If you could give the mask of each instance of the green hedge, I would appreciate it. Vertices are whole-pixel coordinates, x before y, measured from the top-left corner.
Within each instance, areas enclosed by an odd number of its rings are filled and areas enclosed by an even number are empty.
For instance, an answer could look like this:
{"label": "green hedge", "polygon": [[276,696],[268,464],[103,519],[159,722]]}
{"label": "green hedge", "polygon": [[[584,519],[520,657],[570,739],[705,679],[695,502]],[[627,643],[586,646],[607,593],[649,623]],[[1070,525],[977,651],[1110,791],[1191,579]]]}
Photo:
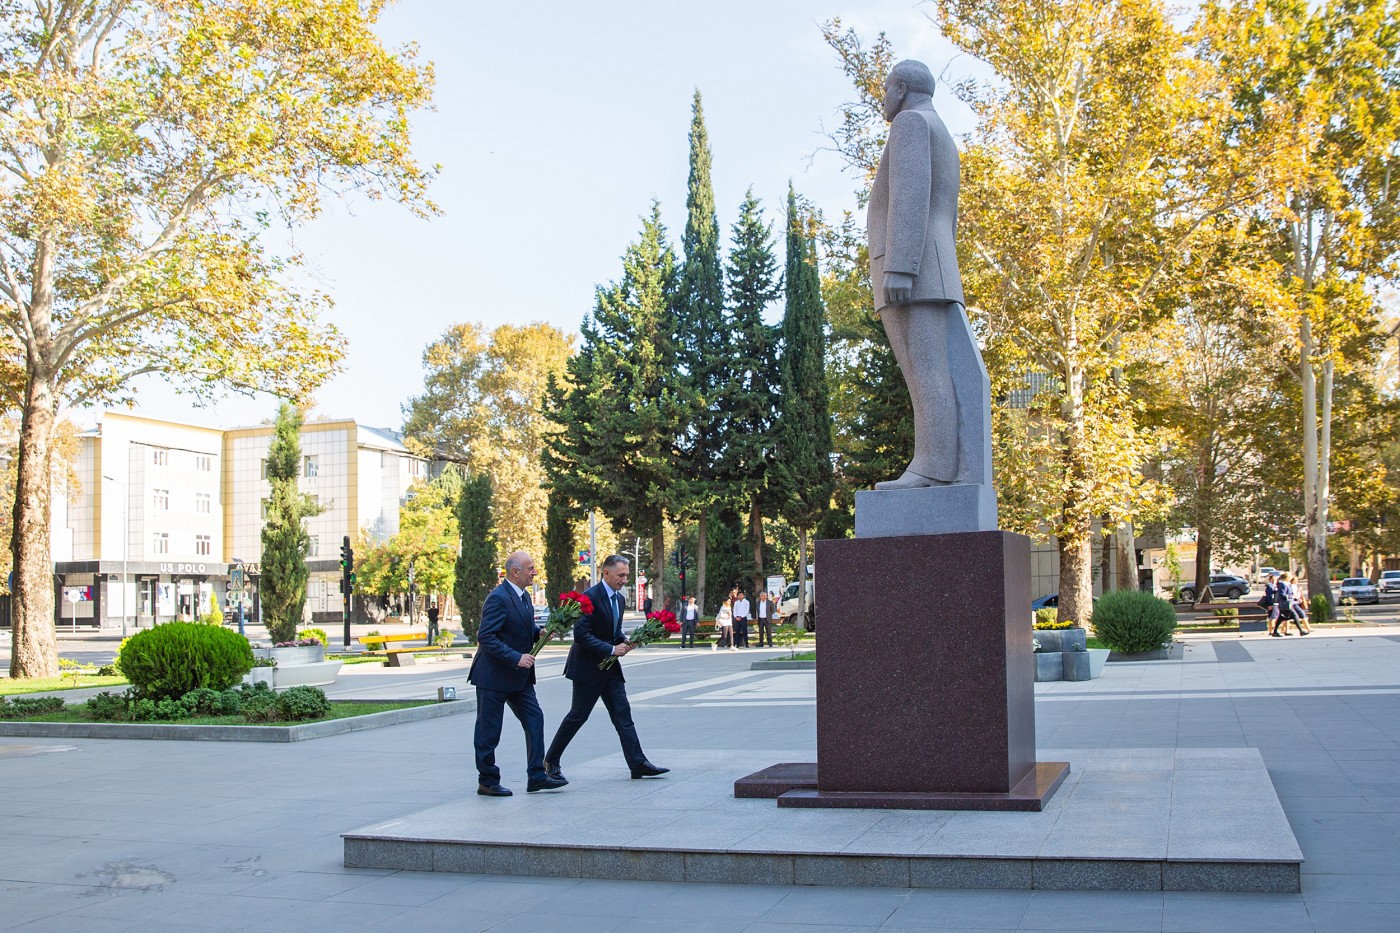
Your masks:
{"label": "green hedge", "polygon": [[253,667],[254,658],[247,638],[229,629],[194,623],[170,622],[140,632],[124,641],[116,661],[116,667],[130,682],[137,696],[154,700],[179,698],[198,687],[221,691],[238,683]]}
{"label": "green hedge", "polygon": [[1095,605],[1092,621],[1095,636],[1115,651],[1122,653],[1133,653],[1157,650],[1169,644],[1177,624],[1177,615],[1171,604],[1148,593],[1132,590],[1119,590],[1104,594]]}

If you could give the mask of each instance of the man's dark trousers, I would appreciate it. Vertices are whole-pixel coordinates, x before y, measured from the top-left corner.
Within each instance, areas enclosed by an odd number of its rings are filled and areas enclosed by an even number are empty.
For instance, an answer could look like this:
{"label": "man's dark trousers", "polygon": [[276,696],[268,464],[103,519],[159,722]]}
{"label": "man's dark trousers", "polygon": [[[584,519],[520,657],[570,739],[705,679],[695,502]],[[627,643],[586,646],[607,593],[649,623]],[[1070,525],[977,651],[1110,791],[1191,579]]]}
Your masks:
{"label": "man's dark trousers", "polygon": [[561,722],[544,758],[556,765],[573,738],[589,717],[600,698],[619,737],[626,764],[631,768],[636,768],[646,761],[632,717],[624,682],[615,668],[601,681],[574,680],[571,709]]}
{"label": "man's dark trousers", "polygon": [[544,718],[533,687],[510,693],[476,687],[477,717],[474,734],[475,757],[480,783],[490,787],[500,783],[500,771],[495,761],[495,750],[501,736],[504,708],[509,707],[525,731],[527,748],[527,776],[532,782],[546,778],[543,749]]}
{"label": "man's dark trousers", "polygon": [[749,648],[748,631],[748,617],[743,617],[735,616],[733,620],[733,631],[735,644],[739,647]]}
{"label": "man's dark trousers", "polygon": [[768,648],[774,646],[772,635],[772,630],[771,619],[767,617],[759,617],[757,620],[757,637],[758,647],[763,647],[766,639]]}

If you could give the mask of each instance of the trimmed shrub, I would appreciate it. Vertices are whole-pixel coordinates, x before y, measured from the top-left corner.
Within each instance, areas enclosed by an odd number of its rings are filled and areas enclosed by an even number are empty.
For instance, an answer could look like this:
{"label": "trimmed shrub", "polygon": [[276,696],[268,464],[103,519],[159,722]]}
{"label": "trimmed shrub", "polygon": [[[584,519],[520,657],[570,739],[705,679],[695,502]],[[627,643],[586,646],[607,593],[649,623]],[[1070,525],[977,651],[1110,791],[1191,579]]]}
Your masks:
{"label": "trimmed shrub", "polygon": [[22,719],[34,716],[60,712],[65,709],[65,701],[60,697],[32,697],[21,696],[10,699],[6,703],[4,697],[0,697],[0,719]]}
{"label": "trimmed shrub", "polygon": [[222,690],[234,685],[253,668],[253,654],[246,638],[228,629],[204,624],[171,622],[137,633],[124,641],[115,663],[117,668],[130,682],[138,697],[153,700],[180,698],[195,688],[205,687]]}
{"label": "trimmed shrub", "polygon": [[1034,627],[1039,628],[1047,628],[1057,624],[1057,620],[1058,610],[1053,607],[1044,607],[1035,611],[1034,616]]}
{"label": "trimmed shrub", "polygon": [[122,721],[128,719],[131,699],[129,690],[120,695],[105,691],[87,699],[85,706],[88,712],[94,719],[106,721]]}
{"label": "trimmed shrub", "polygon": [[1176,613],[1171,604],[1148,593],[1132,590],[1120,590],[1104,594],[1096,604],[1092,621],[1095,636],[1115,651],[1122,653],[1133,653],[1156,650],[1169,644],[1177,623]]}
{"label": "trimmed shrub", "polygon": [[330,712],[330,704],[324,692],[318,688],[307,686],[294,686],[279,695],[276,700],[275,707],[278,713],[278,718],[293,721],[317,719],[325,717]]}
{"label": "trimmed shrub", "polygon": [[1325,594],[1319,593],[1313,595],[1309,602],[1309,611],[1310,621],[1316,623],[1328,623],[1334,619],[1333,607]]}
{"label": "trimmed shrub", "polygon": [[277,695],[265,681],[252,684],[244,684],[239,689],[240,710],[245,719],[251,722],[270,721],[277,719],[276,707]]}

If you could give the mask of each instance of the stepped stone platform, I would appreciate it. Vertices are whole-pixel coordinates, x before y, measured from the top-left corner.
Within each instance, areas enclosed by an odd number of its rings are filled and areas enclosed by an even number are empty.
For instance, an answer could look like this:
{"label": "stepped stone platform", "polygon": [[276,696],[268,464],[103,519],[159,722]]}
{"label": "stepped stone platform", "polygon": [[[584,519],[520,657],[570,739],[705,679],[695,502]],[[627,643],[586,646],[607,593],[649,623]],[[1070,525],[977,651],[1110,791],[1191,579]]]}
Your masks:
{"label": "stepped stone platform", "polygon": [[343,834],[345,867],[606,879],[896,887],[1299,892],[1302,855],[1259,754],[1252,748],[1040,749],[1039,756],[1070,762],[1070,772],[1041,812],[975,812],[778,808],[771,799],[734,799],[734,781],[776,760],[810,758],[811,750],[653,750],[652,759],[675,769],[663,779],[631,780],[619,754],[563,765],[571,784],[561,791],[526,794],[522,775],[504,778],[516,796],[500,799],[473,796]]}

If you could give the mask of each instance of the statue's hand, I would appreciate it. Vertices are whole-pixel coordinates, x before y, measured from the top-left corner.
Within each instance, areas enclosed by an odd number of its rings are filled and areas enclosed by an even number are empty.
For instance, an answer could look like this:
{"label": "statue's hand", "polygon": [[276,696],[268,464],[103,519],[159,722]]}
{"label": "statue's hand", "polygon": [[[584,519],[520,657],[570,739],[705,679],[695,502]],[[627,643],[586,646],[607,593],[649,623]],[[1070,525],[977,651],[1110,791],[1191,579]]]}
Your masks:
{"label": "statue's hand", "polygon": [[885,272],[883,279],[886,303],[898,305],[907,303],[912,295],[915,277],[911,274],[899,272]]}

